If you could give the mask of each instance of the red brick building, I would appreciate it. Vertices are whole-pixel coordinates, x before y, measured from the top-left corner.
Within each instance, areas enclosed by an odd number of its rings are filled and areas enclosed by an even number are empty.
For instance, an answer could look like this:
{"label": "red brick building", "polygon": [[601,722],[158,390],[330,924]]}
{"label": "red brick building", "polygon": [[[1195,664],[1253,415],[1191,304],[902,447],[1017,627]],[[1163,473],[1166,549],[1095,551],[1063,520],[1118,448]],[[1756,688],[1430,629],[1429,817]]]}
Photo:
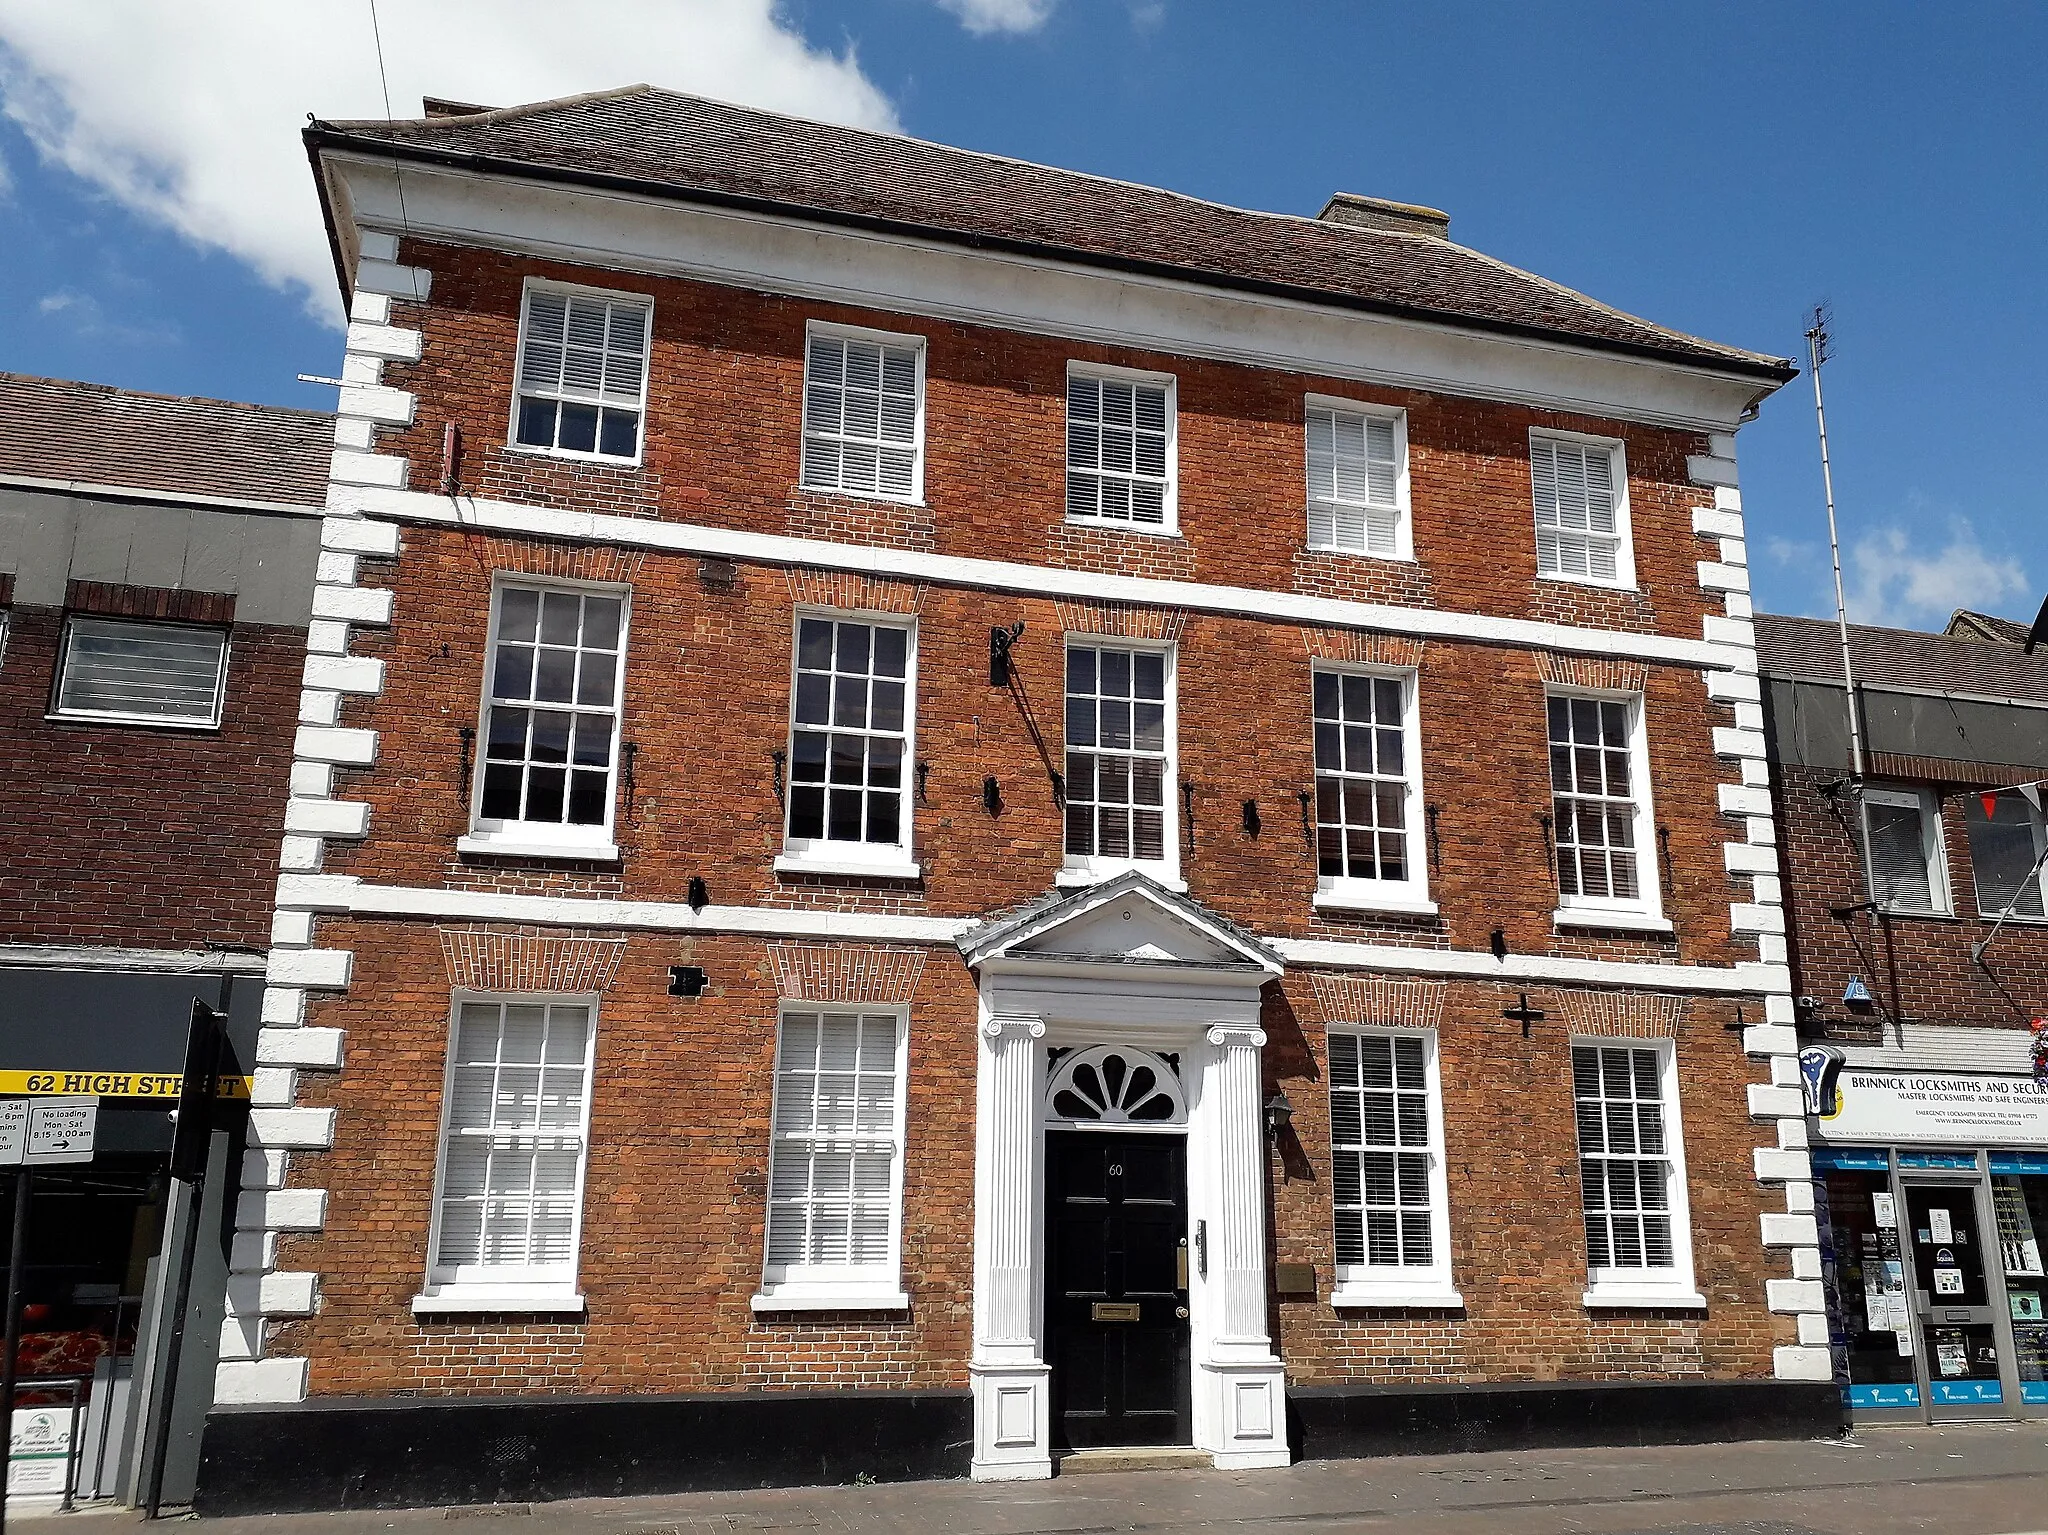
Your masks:
{"label": "red brick building", "polygon": [[[230,1240],[243,1170],[239,1102],[224,1107],[215,1136],[215,1168],[198,1206],[165,1179],[174,1102],[195,999],[230,1013],[230,1076],[262,1098],[291,1075],[275,1054],[259,1069],[256,1040],[280,831],[284,826],[334,420],[325,414],[128,391],[71,381],[0,373],[0,837],[0,1095],[97,1099],[97,1144],[91,1165],[38,1170],[30,1200],[21,1369],[25,1406],[67,1399],[37,1393],[34,1381],[78,1377],[83,1401],[79,1493],[133,1501],[146,1484],[158,1416],[172,1416],[164,1484],[170,1502],[188,1501],[217,1362],[258,1309],[254,1281],[227,1285]],[[183,1236],[195,1220],[203,1230],[175,1391],[168,1389],[166,1343]],[[22,1466],[28,1495],[56,1492]]]}
{"label": "red brick building", "polygon": [[1788,898],[1786,910],[1812,1121],[1823,1255],[1842,1398],[1859,1421],[2039,1417],[2048,1412],[2048,1327],[2042,1241],[2048,1234],[2048,1036],[2033,1029],[2048,1013],[2048,929],[2043,903],[2048,837],[2041,808],[2048,775],[2048,655],[2023,653],[2024,627],[1961,613],[1945,635],[1860,626],[1849,631],[1856,704],[1853,732],[1837,626],[1805,618],[1759,617],[1758,633]]}
{"label": "red brick building", "polygon": [[638,88],[530,107],[308,129],[352,320],[313,646],[331,681],[306,695],[265,1025],[339,1042],[343,1068],[299,1075],[294,1108],[264,1125],[287,1176],[243,1200],[249,1270],[318,1288],[314,1313],[272,1318],[259,1357],[223,1367],[204,1496],[214,1508],[540,1496],[871,1473],[1033,1477],[1087,1445],[1182,1445],[1237,1468],[1409,1445],[1810,1430],[1833,1413],[1754,658],[1733,434],[1791,367],[1636,320],[1455,244],[1435,211],[1339,194],[1317,219],[1286,216]]}

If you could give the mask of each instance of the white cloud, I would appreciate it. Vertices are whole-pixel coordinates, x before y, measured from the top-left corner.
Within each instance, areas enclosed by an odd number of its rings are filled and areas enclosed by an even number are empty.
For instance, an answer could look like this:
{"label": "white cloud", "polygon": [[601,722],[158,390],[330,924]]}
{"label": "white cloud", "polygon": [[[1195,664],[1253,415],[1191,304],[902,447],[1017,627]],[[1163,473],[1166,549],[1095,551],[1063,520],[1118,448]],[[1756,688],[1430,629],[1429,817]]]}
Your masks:
{"label": "white cloud", "polygon": [[1925,537],[1916,542],[1905,530],[1893,525],[1856,540],[1849,548],[1847,563],[1849,613],[1854,622],[1894,625],[1916,621],[1929,627],[1944,622],[1957,607],[1996,612],[2006,600],[2026,596],[2033,590],[2018,558],[1984,550],[1967,518],[1954,518],[1949,521],[1947,544],[1935,549]]}
{"label": "white cloud", "polygon": [[942,7],[955,15],[969,32],[978,35],[1001,33],[1024,34],[1038,30],[1049,18],[1057,0],[938,0]]}
{"label": "white cloud", "polygon": [[[247,262],[270,284],[303,289],[316,314],[338,320],[332,269],[300,133],[309,112],[327,119],[384,116],[367,0],[312,5],[260,0],[96,0],[88,4],[0,0],[0,110],[20,125],[39,152],[151,221]],[[505,106],[643,81],[861,126],[894,127],[894,110],[852,56],[814,49],[780,17],[776,0],[585,0],[565,11],[559,0],[384,0],[377,13],[395,115],[415,116],[423,94]]]}
{"label": "white cloud", "polygon": [[129,325],[109,318],[99,300],[90,293],[67,287],[47,293],[37,303],[37,313],[63,321],[78,337],[127,345],[157,345],[174,343],[180,339],[180,331],[174,323],[164,322],[141,326]]}

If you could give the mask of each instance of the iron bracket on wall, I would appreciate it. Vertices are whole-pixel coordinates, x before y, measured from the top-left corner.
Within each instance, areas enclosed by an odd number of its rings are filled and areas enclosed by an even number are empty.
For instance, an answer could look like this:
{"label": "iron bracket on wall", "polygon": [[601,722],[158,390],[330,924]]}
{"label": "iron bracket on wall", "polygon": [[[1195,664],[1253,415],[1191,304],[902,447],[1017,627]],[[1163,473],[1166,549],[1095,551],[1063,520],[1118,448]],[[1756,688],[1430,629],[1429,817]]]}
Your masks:
{"label": "iron bracket on wall", "polygon": [[466,801],[471,791],[473,778],[473,752],[477,733],[474,727],[462,726],[458,731],[460,746],[460,768],[459,773],[462,794]]}

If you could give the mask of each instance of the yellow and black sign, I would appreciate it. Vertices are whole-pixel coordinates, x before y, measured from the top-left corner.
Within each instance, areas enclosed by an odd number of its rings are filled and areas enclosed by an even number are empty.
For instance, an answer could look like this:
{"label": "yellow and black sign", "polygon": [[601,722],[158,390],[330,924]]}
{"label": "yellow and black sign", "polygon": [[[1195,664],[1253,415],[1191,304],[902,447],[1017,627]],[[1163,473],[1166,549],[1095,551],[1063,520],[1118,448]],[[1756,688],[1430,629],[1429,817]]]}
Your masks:
{"label": "yellow and black sign", "polygon": [[[176,1102],[183,1079],[180,1073],[97,1071],[0,1071],[0,1095],[88,1095],[104,1097],[161,1099]],[[216,1080],[219,1098],[246,1099],[251,1096],[252,1077],[224,1074]]]}

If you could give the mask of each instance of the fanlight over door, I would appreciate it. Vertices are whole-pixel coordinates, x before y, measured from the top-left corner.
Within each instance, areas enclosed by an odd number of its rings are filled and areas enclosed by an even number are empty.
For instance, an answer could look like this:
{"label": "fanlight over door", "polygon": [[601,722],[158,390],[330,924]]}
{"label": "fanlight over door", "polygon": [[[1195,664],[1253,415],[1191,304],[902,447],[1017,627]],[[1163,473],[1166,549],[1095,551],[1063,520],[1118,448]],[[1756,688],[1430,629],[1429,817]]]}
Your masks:
{"label": "fanlight over door", "polygon": [[1186,1104],[1175,1068],[1162,1056],[1129,1046],[1107,1045],[1075,1050],[1057,1061],[1046,1092],[1046,1116],[1049,1123],[1101,1128],[1124,1127],[1145,1129],[1179,1127],[1186,1125]]}

